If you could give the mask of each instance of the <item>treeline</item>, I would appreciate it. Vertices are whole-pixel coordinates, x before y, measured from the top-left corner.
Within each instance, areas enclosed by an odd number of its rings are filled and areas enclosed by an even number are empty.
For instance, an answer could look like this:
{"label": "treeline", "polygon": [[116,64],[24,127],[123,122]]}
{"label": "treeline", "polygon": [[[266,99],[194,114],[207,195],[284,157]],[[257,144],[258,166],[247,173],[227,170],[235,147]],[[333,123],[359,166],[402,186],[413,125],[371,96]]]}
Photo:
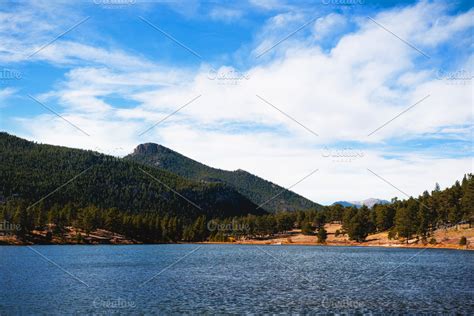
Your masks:
{"label": "treeline", "polygon": [[121,234],[131,239],[147,243],[170,243],[182,241],[194,242],[207,240],[226,241],[229,237],[238,238],[246,237],[262,238],[290,230],[295,226],[295,221],[304,221],[304,217],[317,211],[297,212],[283,212],[261,216],[251,215],[226,219],[210,219],[204,215],[194,218],[155,213],[134,213],[121,211],[116,208],[102,209],[93,205],[85,207],[71,203],[62,206],[55,204],[51,207],[45,207],[45,204],[41,203],[33,207],[28,207],[28,203],[23,200],[14,199],[0,205],[0,223],[9,223],[19,228],[9,232],[20,238],[26,240],[30,239],[33,230],[42,231],[49,231],[49,236],[64,237],[70,227],[80,230],[87,235],[97,229],[104,229]]}
{"label": "treeline", "polygon": [[244,230],[228,231],[224,233],[210,234],[210,239],[221,240],[229,236],[239,239],[243,236],[255,238],[264,238],[287,231],[293,228],[300,228],[304,234],[318,234],[319,240],[324,240],[325,231],[324,224],[331,222],[342,223],[342,230],[335,233],[343,235],[347,234],[350,239],[360,242],[364,241],[369,234],[385,231],[389,231],[389,238],[403,238],[408,240],[413,237],[418,238],[425,242],[435,229],[448,227],[462,223],[467,223],[471,225],[474,220],[474,177],[471,173],[463,177],[462,182],[456,181],[454,185],[442,191],[437,183],[431,194],[427,191],[417,198],[412,197],[406,200],[392,199],[392,203],[376,205],[370,209],[365,206],[358,209],[354,207],[344,207],[340,205],[325,206],[321,211],[312,210],[287,213],[280,213],[258,217],[252,216],[229,219],[220,222],[222,227],[244,227]]}
{"label": "treeline", "polygon": [[192,216],[172,216],[155,212],[135,213],[112,208],[105,209],[92,205],[84,207],[69,202],[63,206],[56,204],[50,207],[42,203],[29,208],[25,201],[14,199],[0,205],[0,221],[18,224],[19,230],[14,233],[21,238],[27,238],[32,230],[51,230],[51,235],[60,236],[65,233],[67,226],[72,226],[88,233],[100,228],[122,234],[128,237],[142,242],[157,243],[167,243],[185,241],[227,241],[231,239],[252,238],[266,238],[287,232],[295,228],[301,229],[304,234],[315,234],[322,243],[328,237],[323,225],[330,222],[342,223],[342,230],[337,234],[347,234],[350,239],[361,242],[370,234],[389,230],[389,238],[403,238],[407,240],[415,236],[425,242],[435,229],[467,222],[472,223],[474,216],[474,178],[472,173],[464,176],[461,182],[457,182],[451,187],[441,191],[438,184],[431,193],[426,191],[417,198],[411,198],[402,201],[393,199],[391,204],[377,205],[370,209],[366,207],[357,208],[338,205],[327,206],[320,210],[314,210],[291,212],[280,212],[273,214],[220,218],[214,218],[204,215]]}
{"label": "treeline", "polygon": [[[69,227],[78,229],[87,235],[97,229],[103,229],[126,236],[131,239],[147,243],[171,243],[181,241],[185,236],[182,232],[189,231],[188,226],[194,226],[194,221],[190,222],[177,216],[161,215],[157,213],[147,213],[137,214],[120,211],[116,208],[103,209],[93,206],[82,207],[69,203],[62,207],[56,204],[47,211],[41,207],[28,208],[24,201],[12,200],[0,206],[0,223],[10,223],[12,227],[18,228],[5,232],[14,234],[21,239],[26,240],[30,239],[33,230],[48,231],[51,238],[54,236],[60,238],[64,237]],[[198,236],[198,230],[193,230],[194,236]],[[204,220],[206,216],[201,216],[200,219]],[[203,240],[204,236],[198,239]]]}

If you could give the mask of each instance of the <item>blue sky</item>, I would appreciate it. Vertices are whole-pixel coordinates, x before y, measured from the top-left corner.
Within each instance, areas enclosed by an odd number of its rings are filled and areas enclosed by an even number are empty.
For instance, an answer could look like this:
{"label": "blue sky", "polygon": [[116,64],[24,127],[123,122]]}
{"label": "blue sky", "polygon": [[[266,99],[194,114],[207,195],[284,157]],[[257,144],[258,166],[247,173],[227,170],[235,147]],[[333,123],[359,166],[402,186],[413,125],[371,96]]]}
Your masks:
{"label": "blue sky", "polygon": [[[115,155],[125,155],[141,142],[160,143],[207,164],[226,169],[245,169],[288,188],[317,168],[317,173],[295,186],[293,190],[325,205],[335,200],[404,197],[401,191],[416,195],[438,183],[448,186],[473,168],[472,118],[473,114],[472,94],[474,10],[470,1],[374,1],[362,0],[202,2],[186,1],[93,0],[74,3],[63,1],[3,1],[0,5],[0,121],[2,130],[34,141],[96,150]],[[157,122],[179,109],[176,113],[154,127]],[[380,177],[394,185],[389,187]]]}

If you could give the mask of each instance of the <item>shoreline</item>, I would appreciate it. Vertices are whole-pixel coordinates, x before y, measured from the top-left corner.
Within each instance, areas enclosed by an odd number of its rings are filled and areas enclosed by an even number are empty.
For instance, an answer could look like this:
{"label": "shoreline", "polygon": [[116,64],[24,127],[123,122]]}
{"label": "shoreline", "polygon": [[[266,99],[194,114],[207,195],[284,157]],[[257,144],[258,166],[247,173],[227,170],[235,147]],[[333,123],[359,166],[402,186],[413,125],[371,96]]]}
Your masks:
{"label": "shoreline", "polygon": [[283,244],[264,242],[266,243],[250,242],[217,242],[206,241],[202,242],[187,242],[165,243],[108,243],[110,244],[94,243],[89,244],[85,243],[0,243],[0,247],[5,246],[5,247],[14,246],[35,246],[39,245],[44,246],[120,246],[147,245],[187,245],[185,244],[194,245],[237,245],[260,246],[297,246],[320,247],[359,247],[386,248],[409,249],[441,249],[450,250],[473,251],[474,248],[470,247],[445,244],[429,245],[398,245],[394,244],[390,245],[384,244],[379,244],[353,243],[349,244],[339,243],[300,243],[296,242],[292,243],[281,243]]}
{"label": "shoreline", "polygon": [[439,249],[458,250],[473,251],[474,249],[469,247],[463,246],[458,246],[445,244],[429,245],[399,245],[375,244],[355,243],[351,244],[335,243],[300,243],[296,242],[292,243],[284,243],[280,244],[276,243],[266,243],[244,242],[197,242],[193,243],[184,243],[187,244],[213,244],[217,245],[221,244],[226,245],[242,245],[265,246],[304,246],[335,247],[362,247],[385,248],[424,249]]}
{"label": "shoreline", "polygon": [[[102,229],[98,229],[88,234],[68,226],[68,232],[61,237],[54,236],[51,240],[46,239],[46,231],[34,231],[23,240],[13,235],[0,236],[0,246],[60,245],[163,245],[186,244],[245,245],[302,246],[341,247],[366,247],[420,249],[441,249],[464,250],[474,250],[474,228],[466,226],[453,227],[448,229],[435,230],[430,239],[436,243],[430,243],[416,237],[407,240],[388,238],[388,231],[368,235],[365,241],[361,242],[350,240],[347,234],[336,234],[342,228],[340,224],[330,223],[324,226],[328,232],[326,242],[318,243],[316,235],[305,235],[298,228],[287,232],[259,238],[235,239],[228,237],[226,241],[208,241],[186,242],[182,241],[172,242],[144,242],[133,239],[120,234]],[[459,245],[460,237],[466,237],[466,245]]]}

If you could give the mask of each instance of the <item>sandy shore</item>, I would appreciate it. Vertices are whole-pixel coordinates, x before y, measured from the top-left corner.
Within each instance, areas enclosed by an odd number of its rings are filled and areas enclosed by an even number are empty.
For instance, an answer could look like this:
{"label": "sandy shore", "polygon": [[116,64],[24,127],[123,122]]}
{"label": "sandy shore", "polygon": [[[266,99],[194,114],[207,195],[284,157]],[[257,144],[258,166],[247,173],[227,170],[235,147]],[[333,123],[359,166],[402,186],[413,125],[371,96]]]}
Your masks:
{"label": "sandy shore", "polygon": [[[335,236],[335,232],[342,229],[341,224],[328,224],[324,226],[328,233],[328,237],[326,243],[322,244],[317,242],[317,237],[312,235],[303,235],[300,230],[294,230],[284,234],[263,239],[252,239],[238,240],[231,242],[200,242],[197,244],[232,244],[255,245],[294,245],[317,246],[351,246],[374,247],[407,248],[423,248],[446,249],[474,250],[474,228],[469,228],[468,225],[462,225],[444,230],[445,229],[435,231],[433,236],[427,239],[429,240],[433,237],[437,240],[435,244],[423,244],[421,240],[411,239],[408,244],[402,240],[392,240],[388,239],[388,232],[383,232],[375,234],[369,235],[366,241],[361,243],[349,240],[348,235],[341,235]],[[49,241],[45,240],[45,231],[35,231],[34,238],[27,242],[22,241],[13,236],[0,236],[0,245],[22,245],[45,244],[88,244],[92,245],[97,244],[141,244],[141,242],[129,239],[122,235],[117,234],[105,230],[99,229],[87,235],[68,226],[68,231],[62,239],[55,238]],[[462,236],[466,237],[468,245],[464,246],[459,245],[459,241]],[[82,240],[78,243],[77,238],[78,234],[82,236]]]}
{"label": "sandy shore", "polygon": [[[317,242],[317,236],[304,235],[298,230],[294,230],[285,234],[266,239],[253,239],[239,240],[232,242],[202,242],[213,244],[237,244],[260,245],[295,245],[318,246],[351,246],[374,247],[407,248],[423,248],[446,249],[474,250],[474,228],[469,228],[468,225],[461,225],[457,227],[453,227],[446,230],[443,229],[435,231],[433,236],[429,237],[428,241],[433,237],[437,240],[435,244],[423,244],[421,240],[413,239],[409,240],[408,244],[403,240],[392,240],[388,239],[388,232],[383,232],[375,234],[369,235],[366,242],[357,242],[349,240],[348,235],[343,235],[335,236],[336,230],[342,230],[341,224],[328,224],[324,226],[328,233],[328,237],[326,243],[322,244]],[[463,246],[459,245],[459,241],[462,236],[465,236],[467,240],[467,246]]]}

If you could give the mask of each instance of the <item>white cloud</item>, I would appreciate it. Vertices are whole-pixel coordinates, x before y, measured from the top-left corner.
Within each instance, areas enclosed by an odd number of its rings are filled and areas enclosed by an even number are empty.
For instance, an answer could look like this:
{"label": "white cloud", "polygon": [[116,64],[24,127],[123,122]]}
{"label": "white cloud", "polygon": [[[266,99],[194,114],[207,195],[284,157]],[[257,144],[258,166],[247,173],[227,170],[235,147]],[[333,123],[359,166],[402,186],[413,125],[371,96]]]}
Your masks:
{"label": "white cloud", "polygon": [[364,150],[362,157],[350,161],[326,155],[327,149],[312,148],[302,142],[286,137],[276,138],[272,133],[228,134],[217,131],[207,131],[182,123],[164,124],[141,137],[137,135],[148,125],[128,120],[120,120],[96,119],[91,122],[90,117],[66,116],[66,118],[91,135],[87,137],[55,116],[45,115],[33,121],[23,121],[29,125],[33,140],[47,143],[79,148],[86,148],[114,155],[123,155],[131,152],[137,143],[152,141],[165,145],[189,157],[215,167],[231,170],[241,168],[286,187],[292,186],[316,169],[320,169],[311,176],[292,188],[292,190],[318,202],[327,204],[340,199],[357,200],[372,197],[389,199],[396,196],[402,199],[407,198],[404,194],[371,173],[369,169],[402,191],[415,196],[432,187],[437,181],[443,186],[451,185],[455,180],[460,179],[464,173],[472,169],[472,159],[436,159],[403,154],[401,159],[387,159],[382,156],[386,153],[375,150]]}
{"label": "white cloud", "polygon": [[313,29],[315,39],[319,40],[331,34],[337,33],[341,31],[341,29],[345,26],[347,22],[345,17],[339,14],[333,13],[321,18],[318,18],[315,23]]}
{"label": "white cloud", "polygon": [[3,98],[3,99],[9,97],[14,94],[17,90],[17,89],[9,87],[1,89],[0,90],[0,99]]}
{"label": "white cloud", "polygon": [[[8,10],[0,11],[0,62],[9,63],[31,62],[44,61],[57,66],[92,65],[108,66],[114,69],[131,70],[156,68],[156,64],[135,53],[112,47],[108,49],[99,47],[91,40],[99,38],[90,28],[93,20],[83,12],[78,4],[63,2],[39,1],[19,2]],[[81,34],[86,34],[91,43],[83,44],[84,38]],[[81,40],[69,39],[75,37]]]}
{"label": "white cloud", "polygon": [[392,32],[409,42],[415,43],[422,48],[431,48],[444,42],[452,39],[452,34],[462,31],[474,26],[474,8],[468,11],[455,16],[445,14],[449,11],[449,7],[448,3],[421,1],[413,7],[408,7],[398,10],[395,15],[391,12],[382,13],[377,16],[376,21],[380,23]]}
{"label": "white cloud", "polygon": [[49,1],[32,1],[28,2],[21,2],[0,8],[0,61],[5,62],[15,62],[27,60],[29,55],[34,53],[36,47],[38,48],[53,40],[72,26],[71,21],[75,21],[79,22],[83,18],[78,14],[76,10],[71,10],[71,6],[66,3],[53,2]]}
{"label": "white cloud", "polygon": [[[407,193],[417,195],[437,182],[447,186],[472,168],[472,158],[435,158],[431,156],[399,154],[400,158],[387,159],[383,144],[394,139],[411,140],[430,132],[469,141],[470,135],[464,126],[472,124],[472,84],[453,85],[441,80],[419,60],[424,58],[415,50],[366,18],[360,18],[357,29],[346,35],[327,53],[314,43],[314,34],[307,38],[301,33],[274,48],[274,57],[243,71],[246,76],[209,78],[209,66],[204,65],[197,71],[160,67],[140,56],[134,56],[120,50],[99,48],[73,42],[58,42],[37,56],[42,59],[70,63],[92,59],[93,63],[68,71],[65,81],[40,97],[63,106],[64,117],[92,135],[88,138],[57,117],[47,115],[18,121],[24,126],[24,136],[43,142],[124,154],[129,153],[137,143],[150,141],[161,143],[195,159],[225,169],[245,169],[284,186],[291,186],[317,167],[321,170],[293,189],[315,201],[358,200],[370,197],[387,198],[404,196],[369,172],[369,168]],[[400,36],[427,51],[439,45],[456,41],[456,36],[472,27],[469,19],[471,12],[451,17],[446,6],[435,3],[422,2],[417,5],[381,13],[372,17]],[[257,38],[263,42],[254,51],[269,47],[307,19],[303,13],[284,13],[269,19]],[[322,146],[336,146],[340,142],[360,142],[364,148],[364,158],[348,163],[335,161],[322,156]],[[340,15],[328,15],[315,23],[316,36],[323,36],[344,21]],[[139,134],[198,95],[203,95],[140,138]],[[427,95],[431,96],[368,138],[367,135]],[[316,137],[274,108],[255,96],[260,96],[321,136]],[[227,64],[219,69],[217,73],[241,73]],[[457,61],[457,67],[470,68],[471,59]],[[236,130],[218,129],[227,124],[243,124]],[[432,54],[432,64],[447,62],[444,58]],[[431,20],[440,21],[447,26],[439,35],[439,25]],[[129,104],[125,109],[110,98],[118,99]]]}
{"label": "white cloud", "polygon": [[236,9],[221,7],[215,7],[210,10],[209,16],[214,20],[218,20],[226,22],[231,22],[240,19],[243,15],[243,11]]}
{"label": "white cloud", "polygon": [[1,108],[7,105],[3,103],[5,102],[4,101],[14,95],[17,91],[17,89],[15,88],[8,87],[6,88],[0,89],[0,108]]}
{"label": "white cloud", "polygon": [[[156,67],[156,65],[142,57],[119,50],[109,50],[79,43],[60,40],[46,47],[30,58],[33,60],[44,60],[56,64],[72,64],[72,65],[80,63],[104,65],[116,69],[132,70],[145,69]],[[37,50],[42,46],[36,45],[33,50]]]}
{"label": "white cloud", "polygon": [[279,10],[284,9],[288,10],[292,8],[291,7],[290,5],[288,5],[286,1],[278,0],[250,0],[249,3],[254,6],[260,9],[267,10]]}

